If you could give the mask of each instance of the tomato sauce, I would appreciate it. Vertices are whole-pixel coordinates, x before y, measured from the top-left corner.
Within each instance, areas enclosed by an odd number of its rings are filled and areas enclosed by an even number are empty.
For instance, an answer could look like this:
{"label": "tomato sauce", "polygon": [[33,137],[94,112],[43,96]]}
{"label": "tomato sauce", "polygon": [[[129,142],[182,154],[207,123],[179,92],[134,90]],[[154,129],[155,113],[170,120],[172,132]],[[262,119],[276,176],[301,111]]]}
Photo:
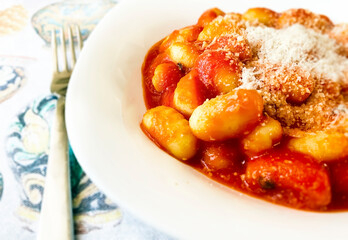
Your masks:
{"label": "tomato sauce", "polygon": [[[243,193],[275,203],[303,210],[318,211],[335,211],[348,209],[348,159],[336,161],[328,163],[323,162],[319,163],[309,157],[302,154],[292,152],[285,147],[285,143],[290,139],[283,137],[281,143],[259,156],[245,156],[240,148],[240,143],[239,139],[220,142],[209,150],[210,143],[204,142],[200,140],[198,152],[195,157],[183,162],[210,178],[218,182]],[[144,97],[145,102],[147,109],[153,108],[160,105],[171,106],[174,92],[176,85],[169,86],[163,92],[157,92],[152,83],[152,79],[155,69],[158,64],[171,61],[164,54],[159,52],[160,41],[151,48],[146,57],[142,68]],[[279,172],[269,175],[265,175],[261,172],[253,171],[257,164],[263,164],[263,168],[279,168]],[[221,166],[212,166],[218,169],[213,169],[209,164],[209,157],[214,158],[218,157],[232,159],[228,163],[221,161]],[[214,150],[222,147],[227,150],[220,151],[216,156]],[[179,67],[184,75],[191,70]],[[157,141],[144,131],[151,139],[164,150]],[[260,176],[253,179],[251,175]],[[223,153],[223,157],[218,155]],[[316,203],[320,204],[319,208]],[[273,181],[277,178],[277,182]],[[311,201],[315,203],[307,203]]]}

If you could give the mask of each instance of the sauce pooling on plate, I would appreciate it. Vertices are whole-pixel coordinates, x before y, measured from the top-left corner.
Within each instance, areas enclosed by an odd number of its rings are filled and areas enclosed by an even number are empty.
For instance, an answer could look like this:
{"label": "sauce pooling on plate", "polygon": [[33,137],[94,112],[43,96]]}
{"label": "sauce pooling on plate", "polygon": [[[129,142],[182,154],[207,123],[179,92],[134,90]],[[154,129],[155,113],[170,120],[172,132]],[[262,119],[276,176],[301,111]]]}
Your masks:
{"label": "sauce pooling on plate", "polygon": [[302,9],[291,9],[280,13],[264,8],[252,8],[243,13],[225,13],[215,7],[203,13],[196,24],[177,30],[156,44],[149,51],[142,67],[145,102],[148,110],[143,117],[141,127],[153,142],[177,159],[193,167],[207,176],[236,190],[276,203],[299,209],[321,211],[348,210],[348,32],[348,24],[334,24],[328,17]]}

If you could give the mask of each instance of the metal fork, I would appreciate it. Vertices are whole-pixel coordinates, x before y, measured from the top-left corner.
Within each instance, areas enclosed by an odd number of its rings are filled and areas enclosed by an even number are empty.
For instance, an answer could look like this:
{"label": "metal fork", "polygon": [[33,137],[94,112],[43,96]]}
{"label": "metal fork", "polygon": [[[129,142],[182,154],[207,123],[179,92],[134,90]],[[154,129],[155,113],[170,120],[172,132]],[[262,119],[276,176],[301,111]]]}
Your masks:
{"label": "metal fork", "polygon": [[[73,68],[76,62],[76,50],[80,51],[83,44],[79,27],[77,25],[75,28],[77,39],[77,45],[73,39],[73,32],[71,26],[66,29],[61,28],[59,32],[59,40],[61,48],[62,64],[59,64],[58,50],[56,36],[56,30],[52,31],[51,47],[53,52],[53,75],[51,85],[51,92],[58,95],[55,117],[51,128],[50,147],[44,193],[41,209],[38,233],[38,240],[69,240],[74,239],[72,206],[70,184],[70,178],[68,152],[68,141],[66,132],[64,112],[65,108],[65,101],[66,91]],[[71,56],[71,60],[69,64],[66,46],[67,45],[64,34],[67,30],[68,34],[69,51]]]}

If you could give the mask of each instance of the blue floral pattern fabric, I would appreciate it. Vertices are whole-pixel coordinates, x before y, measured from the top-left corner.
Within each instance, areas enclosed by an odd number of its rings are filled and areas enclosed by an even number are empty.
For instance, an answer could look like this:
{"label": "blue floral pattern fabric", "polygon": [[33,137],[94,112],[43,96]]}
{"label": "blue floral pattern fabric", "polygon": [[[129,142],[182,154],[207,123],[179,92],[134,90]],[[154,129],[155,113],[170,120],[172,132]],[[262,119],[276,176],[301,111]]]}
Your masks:
{"label": "blue floral pattern fabric", "polygon": [[[45,97],[36,99],[35,101],[16,117],[14,122],[10,125],[10,132],[7,139],[6,150],[8,157],[12,160],[10,164],[14,175],[18,183],[22,187],[20,207],[22,215],[21,217],[30,221],[31,217],[26,216],[39,215],[44,187],[44,180],[46,173],[46,169],[49,152],[49,134],[53,113],[55,109],[57,98],[53,94]],[[114,204],[102,193],[97,188],[85,174],[79,165],[71,149],[70,148],[69,158],[71,170],[71,181],[73,205],[73,211],[75,218],[77,233],[85,233],[97,227],[96,225],[111,222],[116,225],[120,222],[121,214],[118,206]],[[98,224],[91,220],[91,216],[98,216],[99,220]]]}
{"label": "blue floral pattern fabric", "polygon": [[24,72],[23,68],[15,66],[9,65],[0,65],[0,102],[4,101],[10,97],[23,85],[25,78]]}
{"label": "blue floral pattern fabric", "polygon": [[[49,146],[51,125],[58,97],[49,93],[49,87],[52,72],[48,65],[52,58],[49,47],[51,30],[70,25],[79,25],[82,31],[83,39],[87,39],[99,21],[118,2],[114,0],[68,0],[64,1],[52,0],[6,0],[1,3],[0,14],[5,12],[15,18],[10,17],[3,22],[4,18],[0,18],[0,26],[5,28],[8,24],[8,31],[0,31],[0,101],[0,168],[0,214],[5,217],[0,218],[0,224],[3,228],[0,232],[0,239],[13,240],[27,240],[36,239],[36,235],[44,188],[47,163],[50,152]],[[71,190],[76,239],[88,240],[97,239],[146,239],[160,239],[166,240],[171,238],[139,220],[113,202],[102,192],[98,188],[80,167],[71,147],[69,153],[69,158],[71,178]]]}

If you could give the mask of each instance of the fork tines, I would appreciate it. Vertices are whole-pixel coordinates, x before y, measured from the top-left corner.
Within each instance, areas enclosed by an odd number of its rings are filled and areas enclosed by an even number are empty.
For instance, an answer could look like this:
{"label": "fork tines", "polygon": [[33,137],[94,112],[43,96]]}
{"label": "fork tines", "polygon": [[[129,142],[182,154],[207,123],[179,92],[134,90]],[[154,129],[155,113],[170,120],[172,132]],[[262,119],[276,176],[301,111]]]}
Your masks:
{"label": "fork tines", "polygon": [[[71,72],[75,65],[76,61],[76,54],[80,52],[82,48],[83,43],[81,34],[80,29],[78,25],[74,25],[74,27],[70,26],[66,27],[61,27],[58,29],[53,29],[51,33],[52,33],[51,40],[51,46],[53,53],[53,71],[57,73],[62,72]],[[70,54],[67,55],[66,45],[68,45]],[[62,64],[58,64],[58,59],[61,59]],[[58,53],[59,44],[62,50]],[[57,37],[57,32],[58,34],[58,40]],[[76,31],[73,31],[73,27],[74,29]],[[65,39],[67,35],[67,40]]]}

